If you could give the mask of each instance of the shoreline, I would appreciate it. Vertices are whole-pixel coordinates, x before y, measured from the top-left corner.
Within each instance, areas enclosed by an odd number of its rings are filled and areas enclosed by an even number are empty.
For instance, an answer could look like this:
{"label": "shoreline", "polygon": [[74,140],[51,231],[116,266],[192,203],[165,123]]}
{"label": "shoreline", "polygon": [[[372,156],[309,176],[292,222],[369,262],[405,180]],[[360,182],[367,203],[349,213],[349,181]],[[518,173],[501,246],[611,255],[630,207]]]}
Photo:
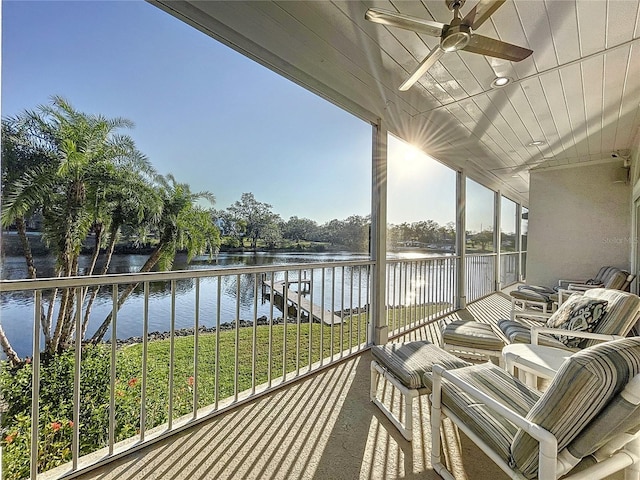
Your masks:
{"label": "shoreline", "polygon": [[[141,336],[134,336],[124,339],[116,339],[116,346],[120,348],[139,344],[143,342],[143,337]],[[147,341],[157,341],[170,339],[172,333],[168,331],[154,331],[147,334]],[[334,314],[342,318],[354,314],[360,314],[368,311],[368,306],[363,307],[357,307],[334,312]],[[174,337],[185,337],[194,335],[194,327],[187,327],[174,330]],[[218,327],[214,326],[208,327],[204,326],[200,326],[198,330],[200,334],[209,334],[216,333]],[[226,322],[220,324],[220,331],[230,331],[236,329],[235,322]],[[254,326],[254,322],[242,319],[238,321],[238,328],[250,328]],[[268,317],[264,315],[257,318],[257,327],[270,325]],[[274,317],[272,323],[273,326],[285,324],[283,317]],[[286,322],[288,324],[297,324],[297,317],[288,316]],[[303,312],[300,319],[301,322],[308,323],[309,319],[308,315]],[[99,343],[106,345],[111,345],[111,340],[107,339]],[[320,324],[320,321],[313,319],[312,323]]]}
{"label": "shoreline", "polygon": [[[116,344],[118,348],[128,346],[135,345],[143,342],[143,337],[141,336],[134,336],[124,339],[116,339]],[[171,336],[171,332],[167,331],[154,331],[147,334],[148,341],[168,340]],[[195,329],[192,327],[174,329],[174,337],[185,337],[194,335]],[[208,327],[204,326],[200,326],[198,330],[199,333],[209,334],[216,333],[218,327],[214,326]],[[220,331],[230,331],[236,328],[234,322],[226,322],[220,324]],[[257,326],[269,326],[269,322],[267,316],[262,316],[257,319]],[[253,321],[243,320],[239,320],[239,328],[246,328],[253,327]],[[273,318],[273,325],[281,325],[284,323],[282,317]],[[102,341],[101,344],[110,345],[112,340],[108,339]],[[297,323],[297,319],[288,318],[287,323]]]}

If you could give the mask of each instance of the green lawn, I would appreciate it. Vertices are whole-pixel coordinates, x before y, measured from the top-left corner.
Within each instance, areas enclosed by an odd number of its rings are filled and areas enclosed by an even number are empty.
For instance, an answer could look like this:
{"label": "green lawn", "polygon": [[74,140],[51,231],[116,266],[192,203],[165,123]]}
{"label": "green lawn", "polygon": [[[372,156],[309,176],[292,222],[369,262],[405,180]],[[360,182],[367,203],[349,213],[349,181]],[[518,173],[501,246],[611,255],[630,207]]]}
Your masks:
{"label": "green lawn", "polygon": [[[288,377],[323,358],[339,358],[341,353],[366,342],[368,314],[355,314],[348,317],[342,325],[329,326],[305,321],[283,325],[248,327],[199,335],[197,380],[194,377],[194,336],[174,338],[173,395],[173,418],[192,412],[194,386],[197,381],[198,407],[204,407],[256,386],[281,378],[285,373]],[[40,389],[40,439],[39,470],[44,471],[71,460],[71,443],[73,420],[73,351],[68,351],[42,364]],[[31,364],[12,371],[6,362],[0,362],[1,395],[9,409],[2,417],[2,435],[0,443],[4,451],[2,460],[5,479],[28,477],[30,425]],[[109,424],[111,350],[108,345],[84,348],[81,370],[80,407],[80,454],[85,455],[107,445]],[[120,348],[116,353],[115,410],[115,430],[116,442],[139,434],[143,378],[143,345],[137,344]],[[146,414],[145,431],[168,421],[170,356],[171,345],[169,339],[148,342],[145,400]],[[434,316],[449,305],[440,304],[388,309],[389,325],[405,325],[412,320]]]}
{"label": "green lawn", "polygon": [[[216,400],[216,371],[218,371],[218,400],[233,396],[235,392],[236,362],[237,366],[237,393],[268,382],[270,373],[272,380],[282,376],[285,369],[288,374],[332,355],[337,356],[343,349],[348,350],[366,341],[366,316],[355,315],[341,326],[323,326],[317,323],[290,324],[238,329],[237,336],[235,330],[223,331],[218,334],[203,334],[199,336],[197,383],[200,407],[213,404]],[[153,341],[148,344],[147,375],[147,391],[148,403],[162,406],[162,412],[153,410],[157,415],[150,415],[148,428],[166,421],[166,407],[168,403],[168,388],[170,349],[170,340]],[[192,410],[194,378],[194,336],[174,338],[174,410],[176,417]],[[124,379],[135,378],[138,385],[142,377],[142,344],[137,344],[120,350],[118,356],[118,377]],[[268,353],[271,344],[271,359]]]}

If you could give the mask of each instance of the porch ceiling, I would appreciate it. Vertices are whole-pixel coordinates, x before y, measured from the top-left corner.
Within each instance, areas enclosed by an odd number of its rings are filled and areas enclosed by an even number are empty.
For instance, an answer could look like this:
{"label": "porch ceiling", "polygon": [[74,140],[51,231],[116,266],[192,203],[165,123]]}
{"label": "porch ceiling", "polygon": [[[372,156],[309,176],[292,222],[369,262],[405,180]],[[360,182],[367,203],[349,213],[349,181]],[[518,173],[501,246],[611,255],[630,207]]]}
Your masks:
{"label": "porch ceiling", "polygon": [[[452,168],[464,168],[468,175],[527,204],[530,168],[610,159],[616,150],[622,158],[627,155],[640,125],[640,0],[509,0],[479,29],[477,33],[533,49],[533,55],[518,64],[467,52],[447,53],[409,91],[401,92],[397,89],[439,39],[365,21],[365,10],[374,6],[449,24],[452,17],[443,0],[403,1],[191,1],[149,0],[157,6],[255,60],[370,122],[382,121],[391,132],[416,145]],[[495,76],[510,76],[514,81],[501,89],[490,88]],[[477,2],[470,0],[461,10],[464,15]],[[528,146],[534,139],[546,142],[540,146]]]}

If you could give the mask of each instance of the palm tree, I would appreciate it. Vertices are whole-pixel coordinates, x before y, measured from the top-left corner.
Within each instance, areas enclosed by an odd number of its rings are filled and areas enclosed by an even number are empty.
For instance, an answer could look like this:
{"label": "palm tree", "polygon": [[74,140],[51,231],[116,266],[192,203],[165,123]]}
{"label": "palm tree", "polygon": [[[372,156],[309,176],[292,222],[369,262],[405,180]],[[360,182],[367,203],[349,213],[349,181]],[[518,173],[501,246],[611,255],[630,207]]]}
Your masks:
{"label": "palm tree", "polygon": [[[107,275],[115,247],[124,226],[137,232],[149,225],[157,224],[162,210],[162,199],[151,181],[143,176],[134,172],[118,171],[112,183],[105,188],[104,197],[104,202],[101,202],[102,210],[96,209],[93,228],[94,238],[94,251],[87,275],[95,274],[94,269],[101,247],[106,246],[100,275]],[[90,317],[92,306],[101,288],[97,286],[91,290],[85,309],[82,327],[82,337],[84,338]]]}
{"label": "palm tree", "polygon": [[33,134],[33,124],[23,117],[11,117],[2,121],[2,203],[5,207],[16,190],[27,191],[27,196],[12,208],[3,208],[2,215],[2,226],[6,228],[15,225],[24,252],[27,268],[27,278],[36,278],[36,269],[28,238],[26,234],[26,219],[41,209],[48,186],[37,182],[38,179],[46,182],[52,178],[44,173],[51,173],[47,168],[51,163],[54,156],[50,149]]}
{"label": "palm tree", "polygon": [[[34,123],[30,121],[27,115],[11,117],[2,120],[2,208],[1,223],[4,228],[15,226],[22,248],[27,268],[27,278],[34,279],[37,275],[35,264],[27,232],[27,218],[40,211],[50,187],[52,177],[51,163],[54,155],[49,145],[37,135]],[[9,361],[16,366],[22,361],[13,348],[1,325],[0,326],[0,344]],[[11,199],[17,195],[16,191],[21,191],[23,195],[10,209]],[[46,325],[47,317],[42,314],[41,319],[43,327]]]}
{"label": "palm tree", "polygon": [[[136,148],[131,137],[115,133],[119,129],[133,127],[132,121],[121,118],[109,119],[99,115],[91,115],[76,111],[63,97],[53,97],[51,104],[39,107],[37,111],[25,111],[16,123],[29,131],[29,142],[47,153],[46,161],[27,170],[12,183],[5,198],[2,215],[3,224],[26,215],[37,205],[42,209],[43,221],[43,240],[49,245],[56,257],[57,276],[74,276],[79,274],[78,261],[83,243],[90,232],[106,225],[101,213],[107,210],[105,192],[112,187],[112,179],[122,177],[118,172],[139,172],[143,175],[153,175],[153,171],[147,159]],[[43,321],[46,349],[51,354],[67,344],[73,333],[73,292],[67,289],[62,291],[55,331],[51,331],[53,308],[58,292],[53,292],[47,315]]]}
{"label": "palm tree", "polygon": [[[208,200],[212,205],[215,201],[214,196],[209,192],[192,193],[188,185],[183,183],[178,183],[172,175],[168,175],[164,178],[159,178],[160,182],[158,191],[162,199],[162,212],[155,227],[159,240],[154,250],[140,270],[141,273],[151,271],[156,265],[162,270],[171,269],[177,250],[187,250],[188,262],[196,255],[201,255],[207,252],[211,255],[217,251],[220,245],[220,237],[219,232],[212,220],[210,212],[198,206],[196,202],[200,200]],[[92,337],[91,341],[96,343],[101,341],[110,325],[113,312],[108,315]],[[118,299],[117,310],[121,307],[130,294],[134,291],[138,284],[132,284],[125,289]]]}

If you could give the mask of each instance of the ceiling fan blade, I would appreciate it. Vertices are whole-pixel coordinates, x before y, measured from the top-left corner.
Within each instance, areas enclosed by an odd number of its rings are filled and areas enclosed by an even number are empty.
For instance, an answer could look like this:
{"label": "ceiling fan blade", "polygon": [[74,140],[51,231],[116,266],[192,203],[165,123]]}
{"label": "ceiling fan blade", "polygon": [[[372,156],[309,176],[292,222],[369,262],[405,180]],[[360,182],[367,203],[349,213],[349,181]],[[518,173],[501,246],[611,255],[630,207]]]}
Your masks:
{"label": "ceiling fan blade", "polygon": [[400,91],[405,91],[415,84],[420,77],[434,64],[439,60],[439,59],[445,52],[439,45],[432,49],[429,53],[419,66],[414,72],[399,88]]}
{"label": "ceiling fan blade", "polygon": [[431,36],[440,37],[446,25],[441,23],[422,19],[419,18],[377,8],[369,8],[365,15],[365,19],[376,23],[405,29],[420,33],[426,34]]}
{"label": "ceiling fan blade", "polygon": [[478,28],[507,0],[480,0],[468,14],[463,19],[461,23],[471,27],[473,31]]}
{"label": "ceiling fan blade", "polygon": [[472,34],[469,44],[461,50],[517,62],[523,60],[532,54],[532,50],[491,38],[476,34]]}

